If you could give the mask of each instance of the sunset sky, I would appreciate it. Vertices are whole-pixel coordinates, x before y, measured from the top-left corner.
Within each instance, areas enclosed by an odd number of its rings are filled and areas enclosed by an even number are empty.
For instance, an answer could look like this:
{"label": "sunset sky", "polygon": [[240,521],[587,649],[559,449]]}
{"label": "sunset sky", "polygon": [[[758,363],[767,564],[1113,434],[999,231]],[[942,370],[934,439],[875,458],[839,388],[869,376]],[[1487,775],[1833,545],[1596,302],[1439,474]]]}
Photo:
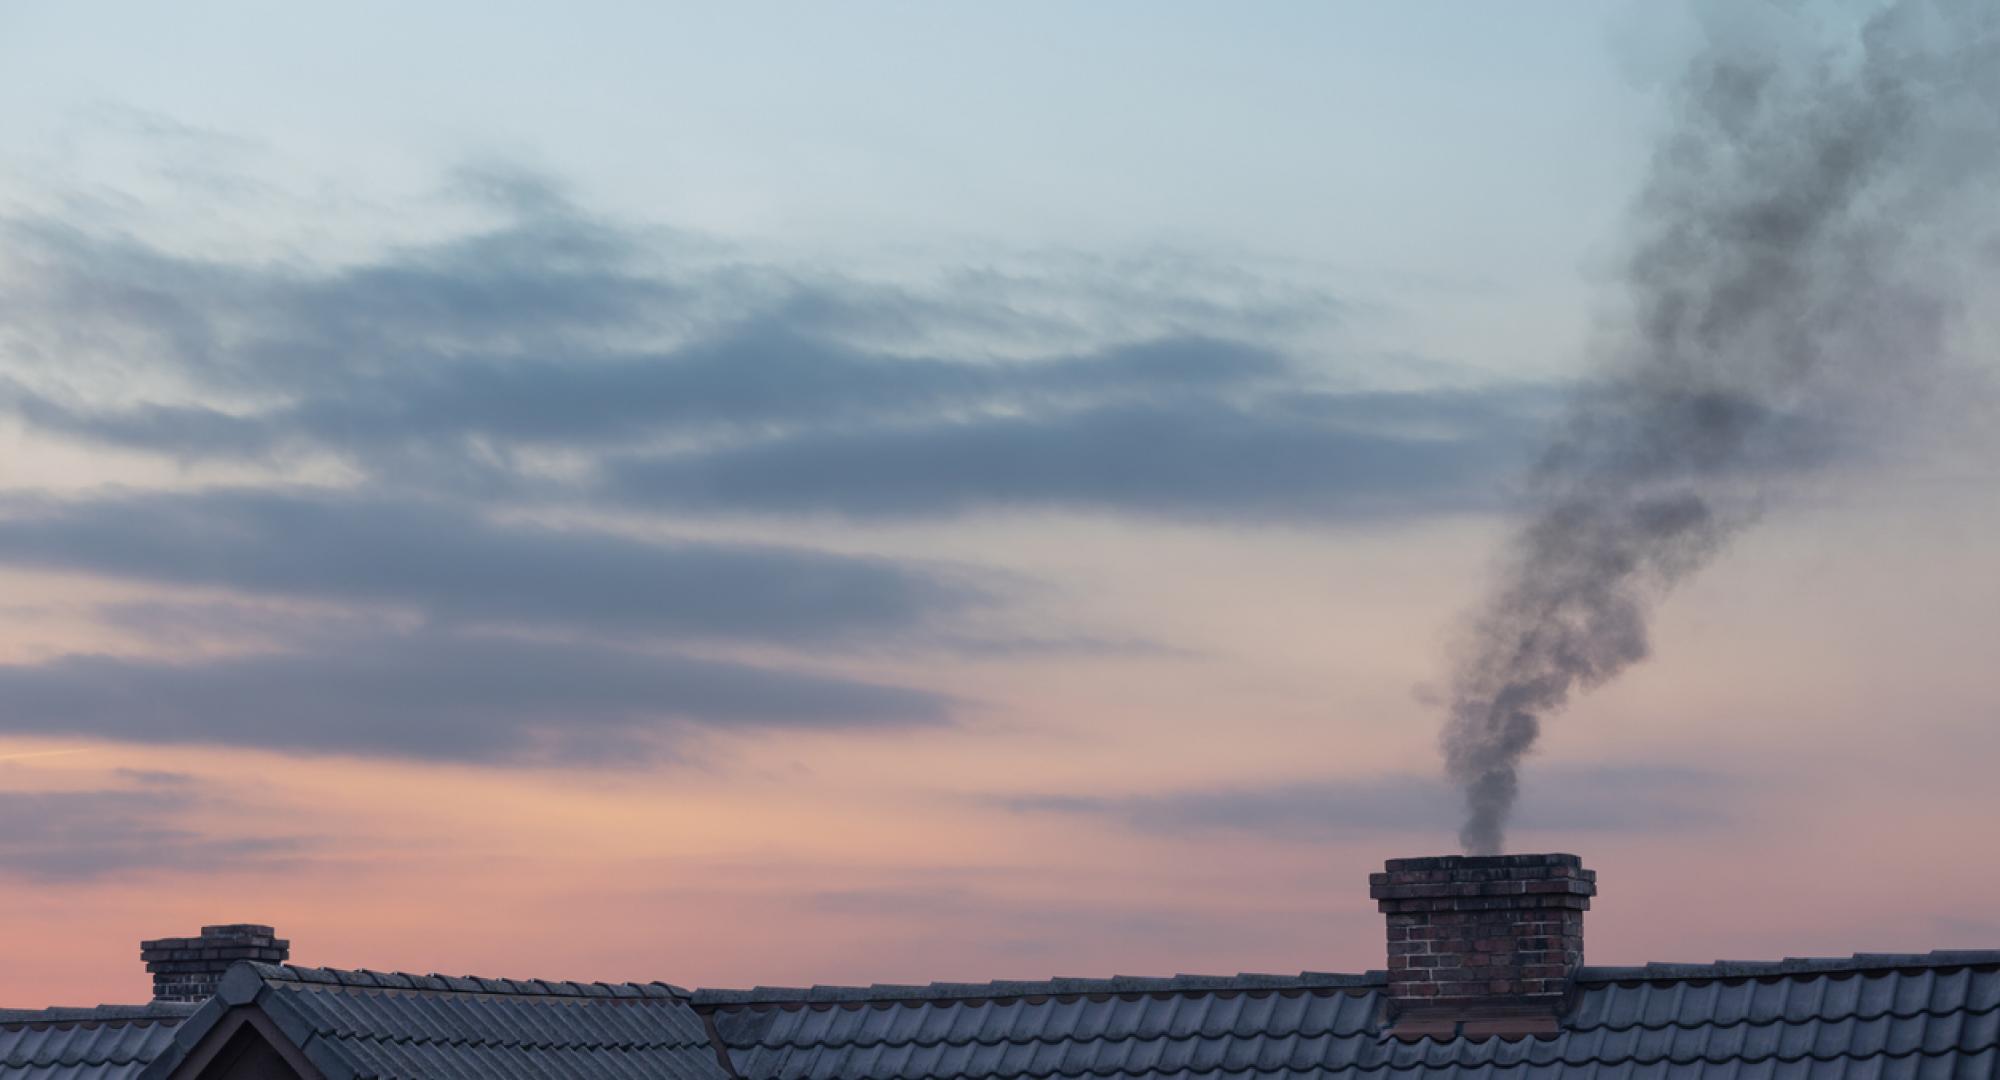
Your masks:
{"label": "sunset sky", "polygon": [[[1517,522],[1522,483],[1619,323],[1632,217],[1688,58],[1720,35],[1807,35],[1782,9],[1744,20],[1720,5],[812,5],[522,4],[0,3],[0,979],[0,1006],[145,1000],[137,941],[230,921],[273,923],[305,964],[708,986],[1381,968],[1383,943],[1365,878],[1385,858],[1455,851],[1459,809],[1437,757],[1449,658]],[[1993,372],[2000,222],[1979,214],[1931,221],[1919,254],[1951,266],[1943,362],[1918,379],[1890,355],[1857,397],[1883,402],[1863,442],[1769,486],[1756,523],[1658,609],[1650,659],[1556,715],[1530,764],[1510,849],[1578,852],[1600,875],[1588,959],[1605,964],[2000,946],[2000,439]]]}

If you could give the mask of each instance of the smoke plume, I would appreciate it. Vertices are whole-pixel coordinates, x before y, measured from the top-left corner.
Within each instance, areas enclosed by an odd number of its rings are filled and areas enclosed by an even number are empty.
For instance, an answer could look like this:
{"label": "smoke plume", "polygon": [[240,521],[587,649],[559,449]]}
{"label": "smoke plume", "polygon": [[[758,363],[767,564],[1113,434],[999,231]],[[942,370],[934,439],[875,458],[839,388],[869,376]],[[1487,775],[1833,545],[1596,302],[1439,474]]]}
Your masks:
{"label": "smoke plume", "polygon": [[1810,20],[1819,5],[1765,9],[1746,21],[1744,4],[1715,8],[1701,49],[1680,83],[1671,125],[1634,209],[1620,314],[1599,328],[1591,377],[1528,485],[1527,513],[1489,598],[1470,617],[1441,741],[1449,774],[1465,795],[1464,851],[1480,855],[1500,852],[1523,757],[1534,745],[1544,718],[1648,655],[1648,618],[1659,597],[1706,563],[1802,471],[1894,426],[1898,403],[1940,366],[1961,277],[1947,268],[1991,215],[1993,149],[2000,141],[2000,4],[1936,0],[1895,4],[1842,35]]}

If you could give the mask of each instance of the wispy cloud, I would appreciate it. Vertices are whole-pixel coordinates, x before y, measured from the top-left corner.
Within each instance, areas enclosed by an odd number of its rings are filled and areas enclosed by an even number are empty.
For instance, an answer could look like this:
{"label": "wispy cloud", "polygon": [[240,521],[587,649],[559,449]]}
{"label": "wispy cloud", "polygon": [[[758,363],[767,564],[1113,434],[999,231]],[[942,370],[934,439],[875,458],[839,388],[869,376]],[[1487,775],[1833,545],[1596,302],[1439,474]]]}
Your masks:
{"label": "wispy cloud", "polygon": [[[1311,292],[1204,278],[1201,290],[1173,284],[1202,270],[1182,263],[954,272],[923,286],[864,281],[822,271],[697,256],[685,236],[593,218],[537,177],[489,170],[473,188],[503,216],[492,228],[339,267],[220,261],[42,220],[11,225],[13,284],[0,309],[16,357],[0,403],[41,432],[189,460],[282,461],[327,454],[361,470],[375,487],[515,500],[594,500],[647,511],[938,517],[1019,505],[1200,517],[1223,515],[1339,520],[1491,506],[1556,398],[1547,386],[1381,393],[1329,386],[1327,359],[1292,356],[1281,339],[1300,322],[1332,320],[1339,303]],[[552,453],[570,466],[559,483],[537,471]],[[59,355],[70,374],[54,381],[42,361]]]}
{"label": "wispy cloud", "polygon": [[89,752],[89,747],[20,752],[0,754],[0,762],[15,762],[73,755]]}
{"label": "wispy cloud", "polygon": [[233,488],[171,494],[132,491],[80,499],[0,498],[0,564],[69,571],[168,585],[212,587],[246,594],[301,598],[400,609],[442,623],[553,626],[606,634],[830,644],[852,639],[904,634],[992,599],[999,575],[771,545],[638,539],[582,528],[555,528],[495,522],[473,506],[338,490]]}
{"label": "wispy cloud", "polygon": [[[445,203],[486,224],[334,263],[221,255],[58,216],[0,221],[0,406],[38,436],[226,468],[230,486],[100,488],[65,498],[25,489],[0,494],[0,566],[114,579],[157,591],[101,610],[104,624],[146,638],[148,657],[72,654],[0,667],[0,730],[488,762],[604,762],[674,754],[692,732],[755,727],[863,728],[948,723],[956,705],[946,694],[806,668],[808,661],[918,645],[962,653],[1170,651],[1173,644],[1032,624],[1011,610],[1033,583],[972,567],[731,538],[725,521],[821,514],[852,519],[945,518],[1016,506],[1208,519],[1355,520],[1491,506],[1504,490],[1508,465],[1555,399],[1550,387],[1384,392],[1332,386],[1327,363],[1295,355],[1296,332],[1342,316],[1338,299],[1243,269],[1168,257],[956,268],[925,282],[881,280],[741,257],[695,236],[593,216],[546,177],[490,166],[458,173]],[[764,650],[756,664],[715,659],[746,647]],[[609,510],[625,528],[584,526]]]}
{"label": "wispy cloud", "polygon": [[[1211,399],[1144,402],[1079,410],[932,420],[903,426],[811,431],[721,448],[613,461],[607,487],[620,503],[782,513],[830,511],[857,517],[950,515],[992,507],[1054,507],[1192,518],[1350,520],[1487,509],[1502,505],[1521,460],[1520,433],[1533,422],[1519,395],[1406,394],[1311,395],[1298,393],[1239,402]],[[1402,424],[1384,419],[1399,411],[1410,418]],[[1362,419],[1371,405],[1383,413]]]}
{"label": "wispy cloud", "polygon": [[145,872],[197,872],[265,866],[303,856],[314,845],[310,837],[262,835],[221,835],[180,822],[205,804],[196,791],[141,775],[138,788],[76,791],[0,792],[0,821],[0,874],[42,882],[69,882]]}
{"label": "wispy cloud", "polygon": [[693,732],[782,728],[853,729],[938,725],[949,721],[952,701],[939,693],[848,678],[597,644],[420,631],[313,642],[310,649],[177,661],[74,655],[34,664],[0,665],[0,732],[87,735],[150,743],[200,744],[490,763],[632,764],[672,756]]}
{"label": "wispy cloud", "polygon": [[[1082,793],[1003,796],[989,800],[1015,812],[1100,818],[1146,832],[1182,833],[1213,830],[1252,833],[1264,838],[1319,843],[1373,833],[1448,834],[1460,816],[1455,790],[1440,778],[1410,773],[1114,795]],[[1520,824],[1523,829],[1634,832],[1711,827],[1729,822],[1738,781],[1726,773],[1680,766],[1598,764],[1554,766],[1541,769],[1522,806]]]}

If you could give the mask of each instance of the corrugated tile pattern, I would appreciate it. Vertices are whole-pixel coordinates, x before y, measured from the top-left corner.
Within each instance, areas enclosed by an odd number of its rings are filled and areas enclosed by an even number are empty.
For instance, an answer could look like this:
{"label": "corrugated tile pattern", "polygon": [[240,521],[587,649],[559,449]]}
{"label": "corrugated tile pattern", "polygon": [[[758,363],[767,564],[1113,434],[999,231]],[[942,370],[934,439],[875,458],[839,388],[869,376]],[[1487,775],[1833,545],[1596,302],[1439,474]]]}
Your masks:
{"label": "corrugated tile pattern", "polygon": [[1788,1080],[1792,1078],[1854,1077],[1872,1080],[1995,1080],[2000,1077],[2000,955],[1970,967],[1942,953],[1891,967],[1874,958],[1766,967],[1758,977],[1739,973],[1746,967],[1599,970],[1581,982],[1561,1035],[1551,1038],[1396,1041],[1383,1031],[1381,991],[1354,986],[1216,987],[1093,993],[1053,993],[880,1000],[818,992],[818,999],[780,1003],[764,992],[701,995],[738,1073],[753,1080],[1112,1077],[1253,1080],[1371,1074],[1438,1080],[1486,1076],[1508,1080],[1577,1080],[1608,1077],[1641,1080]]}
{"label": "corrugated tile pattern", "polygon": [[1321,1071],[1342,1057],[1342,1049],[1372,1042],[1379,1026],[1380,994],[1372,989],[1294,986],[1287,988],[1170,990],[962,997],[930,1002],[915,1000],[717,1007],[715,1022],[738,1074],[763,1080],[829,1080],[833,1078],[1127,1076],[1204,1075],[1222,1072],[1269,1074]]}
{"label": "corrugated tile pattern", "polygon": [[136,1075],[169,1045],[182,1018],[181,1014],[117,1020],[66,1020],[51,1022],[12,1022],[0,1024],[0,1078],[7,1080],[126,1080]]}
{"label": "corrugated tile pattern", "polygon": [[256,1003],[328,1076],[401,1080],[456,1078],[569,1078],[597,1080],[713,1080],[725,1076],[701,1018],[691,1008],[684,992],[663,984],[589,984],[424,976],[256,965],[265,983]]}

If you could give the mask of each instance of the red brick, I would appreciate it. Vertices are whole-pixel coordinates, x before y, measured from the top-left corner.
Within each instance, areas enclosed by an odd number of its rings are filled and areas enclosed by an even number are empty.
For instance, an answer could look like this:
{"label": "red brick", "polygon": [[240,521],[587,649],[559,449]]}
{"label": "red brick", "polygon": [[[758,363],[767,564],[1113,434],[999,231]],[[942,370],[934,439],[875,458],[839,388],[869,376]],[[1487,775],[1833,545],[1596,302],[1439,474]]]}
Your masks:
{"label": "red brick", "polygon": [[1567,992],[1569,979],[1582,959],[1582,917],[1595,890],[1595,875],[1579,866],[1574,856],[1525,855],[1473,858],[1454,856],[1389,861],[1383,873],[1370,876],[1370,887],[1386,917],[1392,997],[1448,998],[1475,1001],[1531,995],[1552,996]]}

